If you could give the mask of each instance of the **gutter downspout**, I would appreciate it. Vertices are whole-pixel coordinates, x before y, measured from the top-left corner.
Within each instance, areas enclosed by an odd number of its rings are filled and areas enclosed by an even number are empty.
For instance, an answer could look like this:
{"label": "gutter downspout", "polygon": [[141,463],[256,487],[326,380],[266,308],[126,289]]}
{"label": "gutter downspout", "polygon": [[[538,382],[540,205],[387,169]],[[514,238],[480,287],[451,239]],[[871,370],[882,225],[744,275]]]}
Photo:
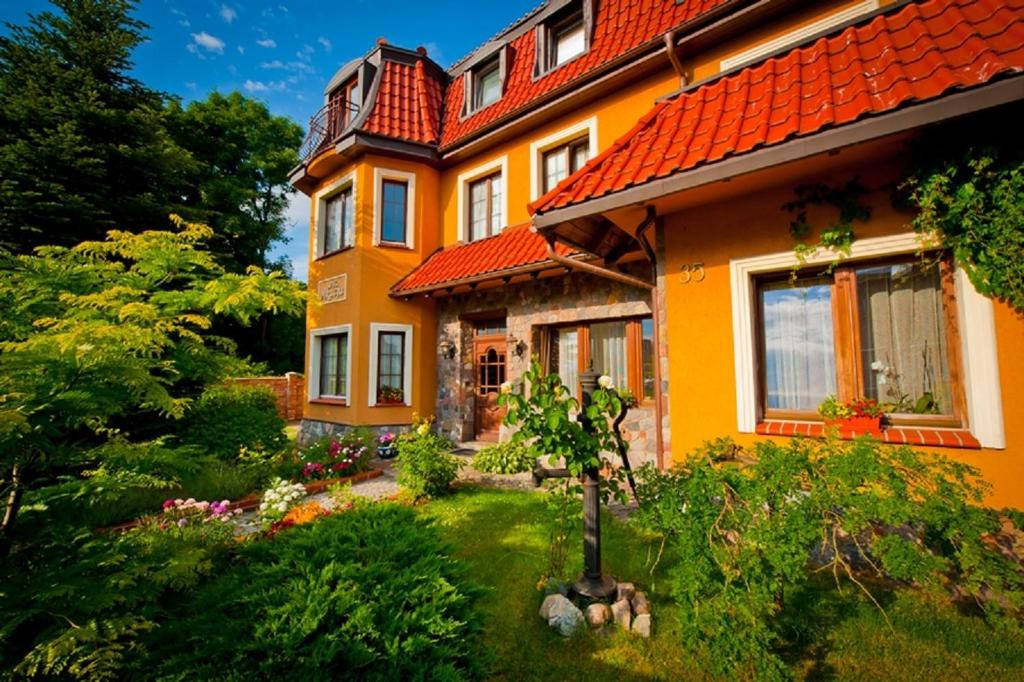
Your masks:
{"label": "gutter downspout", "polygon": [[554,248],[555,238],[550,235],[545,235],[548,258],[564,266],[568,269],[580,271],[647,290],[652,294],[650,302],[652,313],[653,340],[658,357],[654,364],[655,396],[655,427],[656,461],[659,469],[664,469],[663,406],[663,398],[661,374],[660,341],[660,307],[656,282],[657,274],[657,262],[655,253],[643,234],[656,222],[656,214],[653,207],[647,207],[647,215],[637,229],[636,238],[651,263],[655,284],[625,274],[558,254]]}
{"label": "gutter downspout", "polygon": [[677,30],[670,30],[664,36],[665,51],[670,62],[680,81],[680,87],[686,87],[689,83],[684,68],[676,52],[676,42]]}

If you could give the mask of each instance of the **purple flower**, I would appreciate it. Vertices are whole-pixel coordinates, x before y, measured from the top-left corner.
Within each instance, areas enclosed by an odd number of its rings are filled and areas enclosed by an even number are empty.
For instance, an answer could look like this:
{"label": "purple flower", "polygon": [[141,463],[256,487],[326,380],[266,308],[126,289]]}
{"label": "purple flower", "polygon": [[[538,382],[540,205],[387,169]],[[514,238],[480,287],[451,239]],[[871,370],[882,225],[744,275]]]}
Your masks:
{"label": "purple flower", "polygon": [[188,520],[185,518],[180,518],[177,522],[178,527],[183,527],[188,524]]}

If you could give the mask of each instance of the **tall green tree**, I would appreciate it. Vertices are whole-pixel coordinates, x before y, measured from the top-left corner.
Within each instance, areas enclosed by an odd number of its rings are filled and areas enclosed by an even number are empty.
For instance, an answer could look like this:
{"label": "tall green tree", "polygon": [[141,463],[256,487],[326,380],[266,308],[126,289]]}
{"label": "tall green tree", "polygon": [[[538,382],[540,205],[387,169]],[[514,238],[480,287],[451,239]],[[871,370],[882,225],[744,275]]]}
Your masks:
{"label": "tall green tree", "polygon": [[184,194],[184,216],[211,226],[215,236],[210,245],[224,266],[234,271],[242,271],[249,265],[267,266],[269,251],[273,244],[284,240],[289,196],[292,192],[287,173],[299,163],[298,150],[304,131],[289,118],[272,115],[265,104],[235,92],[226,95],[213,91],[206,100],[190,102],[185,108],[175,100],[168,105],[168,127],[176,143],[189,152],[195,162],[187,178],[188,186]]}
{"label": "tall green tree", "polygon": [[144,39],[144,24],[131,16],[134,0],[52,0],[57,10],[30,16],[26,26],[8,24],[9,35],[0,39],[0,241],[22,254],[41,244],[69,245],[102,236],[109,228],[139,230],[165,224],[180,192],[182,175],[192,162],[165,132],[163,97],[130,76],[132,52]]}

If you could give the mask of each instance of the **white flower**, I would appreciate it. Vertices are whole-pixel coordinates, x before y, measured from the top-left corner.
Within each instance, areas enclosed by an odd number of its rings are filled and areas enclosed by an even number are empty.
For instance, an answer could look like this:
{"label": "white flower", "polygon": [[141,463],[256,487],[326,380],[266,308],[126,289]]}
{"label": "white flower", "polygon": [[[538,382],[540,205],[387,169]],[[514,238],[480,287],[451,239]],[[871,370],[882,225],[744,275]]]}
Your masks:
{"label": "white flower", "polygon": [[259,509],[261,512],[266,511],[267,507],[268,509],[268,503],[264,502],[260,504]]}
{"label": "white flower", "polygon": [[501,384],[500,389],[501,394],[508,394],[512,393],[513,389],[513,385],[511,381],[506,381]]}
{"label": "white flower", "polygon": [[598,382],[599,387],[606,390],[613,389],[614,385],[611,377],[607,375],[603,375],[599,377]]}
{"label": "white flower", "polygon": [[885,370],[885,364],[879,360],[875,360],[871,365],[871,369],[876,372],[881,372]]}
{"label": "white flower", "polygon": [[287,510],[287,504],[283,502],[281,503],[280,503],[276,506],[276,510],[282,513],[286,512]]}
{"label": "white flower", "polygon": [[884,374],[879,374],[876,378],[877,385],[885,385],[887,382],[886,375]]}

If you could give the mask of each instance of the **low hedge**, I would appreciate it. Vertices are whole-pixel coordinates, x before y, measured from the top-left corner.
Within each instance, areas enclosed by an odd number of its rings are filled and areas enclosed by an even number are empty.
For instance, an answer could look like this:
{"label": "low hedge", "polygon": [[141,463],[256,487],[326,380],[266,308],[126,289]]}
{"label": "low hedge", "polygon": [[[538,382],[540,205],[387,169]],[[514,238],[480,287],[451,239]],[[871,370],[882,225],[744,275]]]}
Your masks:
{"label": "low hedge", "polygon": [[482,621],[474,605],[481,591],[467,580],[467,568],[450,557],[450,551],[434,529],[411,510],[396,504],[384,503],[362,507],[280,533],[272,539],[242,546],[236,565],[179,604],[153,638],[149,649],[158,676],[206,679],[222,678],[227,670],[236,679],[371,680],[477,679],[484,673],[477,643]]}
{"label": "low hedge", "polygon": [[268,452],[278,452],[288,443],[284,431],[285,423],[278,413],[275,396],[268,387],[256,386],[220,385],[207,388],[195,402],[182,422],[178,431],[179,440],[185,445],[194,446],[205,452],[226,460],[237,459],[241,448],[258,449]]}

